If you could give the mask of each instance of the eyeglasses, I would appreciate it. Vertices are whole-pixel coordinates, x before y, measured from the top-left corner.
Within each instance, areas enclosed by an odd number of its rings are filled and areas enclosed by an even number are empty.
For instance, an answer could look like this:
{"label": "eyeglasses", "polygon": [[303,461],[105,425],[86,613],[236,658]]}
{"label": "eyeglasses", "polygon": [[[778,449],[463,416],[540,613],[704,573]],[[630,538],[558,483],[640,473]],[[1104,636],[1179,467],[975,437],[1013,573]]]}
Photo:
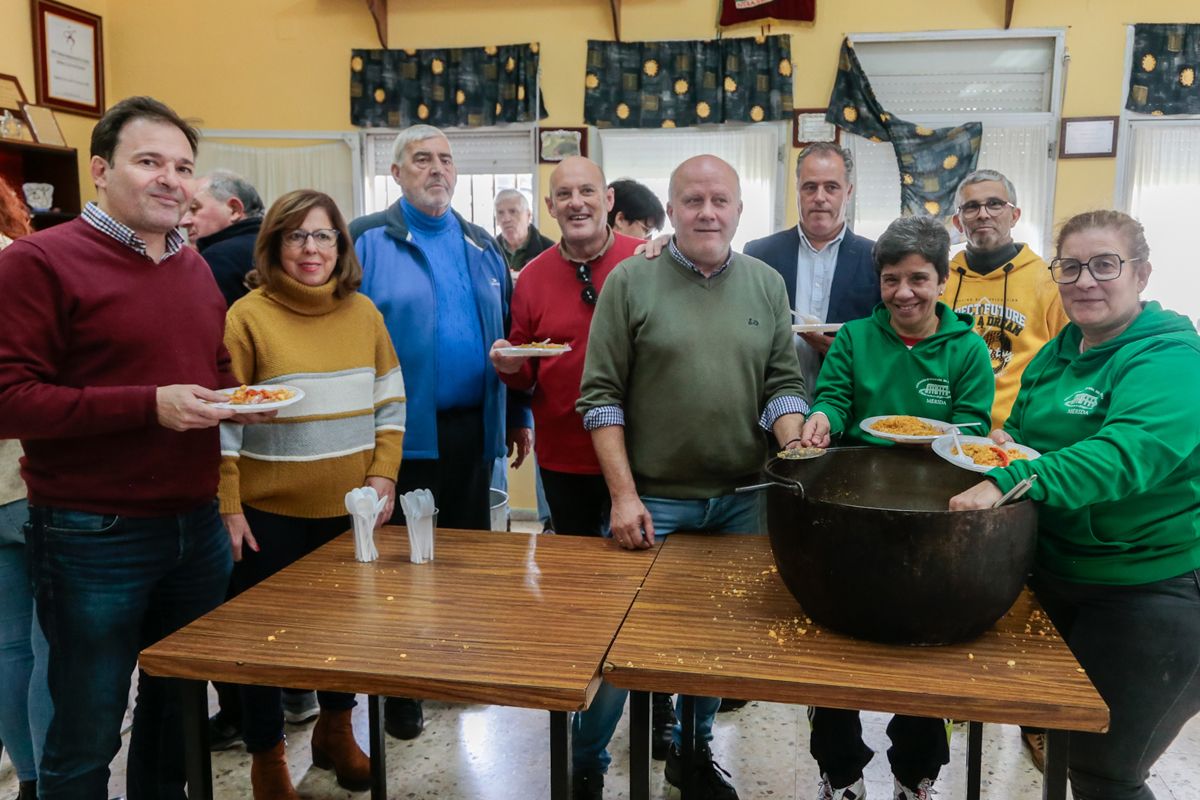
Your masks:
{"label": "eyeglasses", "polygon": [[642,220],[634,220],[627,223],[632,229],[635,225],[640,230],[640,234],[635,234],[636,238],[647,239],[652,237],[657,229],[651,224]]}
{"label": "eyeglasses", "polygon": [[961,216],[968,219],[978,217],[982,209],[986,209],[989,215],[993,217],[998,215],[1004,211],[1007,207],[1015,207],[1012,203],[998,198],[991,198],[981,203],[977,201],[970,201],[963,204],[958,209]]}
{"label": "eyeglasses", "polygon": [[1096,282],[1110,281],[1119,277],[1124,263],[1143,260],[1138,258],[1128,259],[1123,259],[1116,254],[1098,254],[1084,262],[1074,259],[1054,258],[1049,266],[1053,281],[1059,284],[1072,284],[1078,281],[1085,267]]}
{"label": "eyeglasses", "polygon": [[321,229],[311,232],[301,229],[297,229],[287,232],[283,237],[283,244],[287,247],[294,249],[301,249],[306,245],[308,238],[311,237],[318,249],[327,250],[335,247],[339,237],[339,232],[334,229]]}
{"label": "eyeglasses", "polygon": [[594,306],[597,301],[598,293],[592,281],[591,268],[588,263],[576,263],[576,275],[578,280],[585,285],[581,292],[581,299],[586,304]]}

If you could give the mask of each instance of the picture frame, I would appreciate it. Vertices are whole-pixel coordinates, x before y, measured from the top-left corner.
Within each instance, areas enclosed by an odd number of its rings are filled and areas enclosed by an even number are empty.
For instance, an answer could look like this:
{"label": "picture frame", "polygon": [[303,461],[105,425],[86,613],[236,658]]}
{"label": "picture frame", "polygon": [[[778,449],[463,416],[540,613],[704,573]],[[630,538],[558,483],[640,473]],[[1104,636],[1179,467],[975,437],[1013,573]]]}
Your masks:
{"label": "picture frame", "polygon": [[99,118],[105,109],[102,22],[101,17],[55,0],[32,0],[36,90],[38,105],[61,111]]}
{"label": "picture frame", "polygon": [[29,103],[23,103],[23,111],[29,128],[37,143],[64,147],[68,145],[51,108]]}
{"label": "picture frame", "polygon": [[793,109],[792,124],[792,147],[799,149],[816,142],[832,142],[839,145],[841,130],[837,126],[825,121],[827,109],[822,108]]}
{"label": "picture frame", "polygon": [[538,144],[538,162],[544,164],[555,164],[572,155],[588,156],[588,127],[556,127],[539,129]]}
{"label": "picture frame", "polygon": [[1097,117],[1065,117],[1061,120],[1058,158],[1063,159],[1116,157],[1119,120],[1118,116],[1099,116]]}
{"label": "picture frame", "polygon": [[27,100],[17,76],[0,73],[0,111],[9,110],[15,114],[20,113],[22,104]]}

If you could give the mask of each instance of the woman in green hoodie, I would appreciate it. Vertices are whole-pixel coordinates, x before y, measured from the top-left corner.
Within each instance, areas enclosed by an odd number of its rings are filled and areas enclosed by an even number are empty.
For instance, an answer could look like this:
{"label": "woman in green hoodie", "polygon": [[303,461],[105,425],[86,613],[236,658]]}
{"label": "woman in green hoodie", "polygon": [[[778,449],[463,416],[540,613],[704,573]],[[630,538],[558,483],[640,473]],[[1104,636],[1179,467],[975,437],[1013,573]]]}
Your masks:
{"label": "woman in green hoodie", "polygon": [[[880,281],[882,301],[867,318],[849,322],[838,332],[821,368],[813,409],[801,433],[802,445],[826,447],[832,436],[842,434],[854,443],[889,446],[894,443],[864,433],[857,424],[869,416],[889,414],[915,415],[948,422],[989,424],[994,393],[994,381],[988,349],[982,338],[973,333],[973,319],[938,301],[949,274],[949,237],[944,227],[930,217],[906,217],[895,220],[875,244],[873,255]],[[810,707],[811,751],[822,774],[817,796],[823,800],[855,800],[865,796],[863,770],[874,754],[863,741],[858,711]],[[896,800],[927,800],[942,765],[949,761],[948,737],[942,719],[895,715],[886,729],[893,745],[888,752]]]}
{"label": "woman in green hoodie", "polygon": [[1073,793],[1079,800],[1150,800],[1155,796],[1145,784],[1150,768],[1200,706],[1200,429],[1195,403],[1200,393],[1200,337],[1186,317],[1139,300],[1150,274],[1149,250],[1141,224],[1119,211],[1096,211],[1075,216],[1062,227],[1051,269],[1071,323],[1039,352],[1024,372],[1019,395],[1004,430],[991,434],[998,443],[1016,441],[1041,450],[1042,458],[991,470],[984,481],[950,500],[951,510],[983,509],[1024,477],[1039,475],[1028,496],[1039,503],[1038,551],[1032,584],[1043,606],[1111,710],[1109,733],[1072,735],[1068,762]]}

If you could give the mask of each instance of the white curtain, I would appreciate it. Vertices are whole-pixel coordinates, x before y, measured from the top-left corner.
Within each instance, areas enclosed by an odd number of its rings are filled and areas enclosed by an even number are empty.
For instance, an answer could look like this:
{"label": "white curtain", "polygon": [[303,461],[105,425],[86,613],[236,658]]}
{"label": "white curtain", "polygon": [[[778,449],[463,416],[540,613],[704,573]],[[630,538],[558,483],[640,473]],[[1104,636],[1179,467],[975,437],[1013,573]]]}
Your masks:
{"label": "white curtain", "polygon": [[[758,125],[712,129],[629,130],[599,130],[604,171],[608,182],[621,178],[631,178],[644,184],[656,194],[665,208],[668,200],[668,184],[671,171],[683,161],[696,155],[709,154],[719,157],[731,164],[739,174],[744,208],[738,230],[733,241],[733,248],[740,251],[748,241],[766,236],[780,229],[782,220],[777,218],[782,189],[779,173],[779,153],[783,127],[775,122]],[[665,232],[673,230],[668,219]]]}
{"label": "white curtain", "polygon": [[[1045,221],[1048,217],[1048,175],[1047,166],[1049,129],[1046,124],[1002,127],[985,123],[978,168],[997,170],[1009,178],[1015,186],[1022,215],[1012,232],[1015,241],[1027,243],[1037,252],[1045,253],[1049,243]],[[845,143],[854,154],[856,175],[854,231],[869,238],[877,238],[900,213],[900,188],[899,171],[891,143],[874,143],[851,134]]]}
{"label": "white curtain", "polygon": [[197,174],[202,176],[215,169],[228,169],[242,176],[256,188],[268,208],[281,194],[298,189],[316,189],[330,195],[348,220],[355,216],[354,196],[357,180],[353,172],[351,148],[344,142],[305,146],[257,147],[229,144],[205,139],[199,148],[197,162]]}
{"label": "white curtain", "polygon": [[1128,209],[1143,224],[1151,251],[1152,275],[1142,296],[1146,299],[1159,300],[1166,307],[1184,314],[1196,322],[1200,319],[1200,273],[1195,262],[1195,206],[1200,194],[1200,121],[1191,124],[1179,125],[1150,121],[1134,123],[1132,145],[1130,149]]}

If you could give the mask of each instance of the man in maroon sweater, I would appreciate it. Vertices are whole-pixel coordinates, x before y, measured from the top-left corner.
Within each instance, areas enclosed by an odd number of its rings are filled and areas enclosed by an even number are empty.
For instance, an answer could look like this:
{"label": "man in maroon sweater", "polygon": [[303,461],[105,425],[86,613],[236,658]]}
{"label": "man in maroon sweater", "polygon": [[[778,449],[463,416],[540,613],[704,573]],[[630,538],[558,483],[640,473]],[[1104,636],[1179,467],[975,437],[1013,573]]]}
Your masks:
{"label": "man in maroon sweater", "polygon": [[[97,800],[108,797],[109,764],[118,752],[131,675],[140,650],[221,603],[232,564],[229,541],[215,504],[219,457],[218,422],[233,415],[205,404],[223,397],[212,390],[234,384],[222,342],[225,305],[204,259],[185,245],[176,228],[192,194],[196,132],[170,108],[149,97],[118,102],[97,124],[91,138],[91,173],[99,197],[75,220],[20,240],[0,254],[0,295],[6,298],[6,312],[0,319],[0,437],[21,439],[26,454],[21,466],[31,502],[27,548],[39,620],[49,645],[48,678],[54,713],[39,771],[39,798]],[[129,751],[128,798],[183,797],[184,773],[179,705],[168,681],[141,674]]]}
{"label": "man in maroon sweater", "polygon": [[[490,357],[502,381],[513,390],[532,391],[532,408],[536,430],[535,451],[554,530],[558,533],[601,536],[608,515],[609,495],[588,434],[573,406],[578,398],[590,325],[596,301],[608,274],[621,261],[632,255],[640,240],[614,233],[606,222],[613,198],[598,164],[577,155],[561,162],[551,175],[547,208],[563,232],[558,247],[548,248],[526,265],[514,290],[509,338],[495,341]],[[496,348],[545,341],[570,345],[570,352],[545,358],[501,355]]]}

